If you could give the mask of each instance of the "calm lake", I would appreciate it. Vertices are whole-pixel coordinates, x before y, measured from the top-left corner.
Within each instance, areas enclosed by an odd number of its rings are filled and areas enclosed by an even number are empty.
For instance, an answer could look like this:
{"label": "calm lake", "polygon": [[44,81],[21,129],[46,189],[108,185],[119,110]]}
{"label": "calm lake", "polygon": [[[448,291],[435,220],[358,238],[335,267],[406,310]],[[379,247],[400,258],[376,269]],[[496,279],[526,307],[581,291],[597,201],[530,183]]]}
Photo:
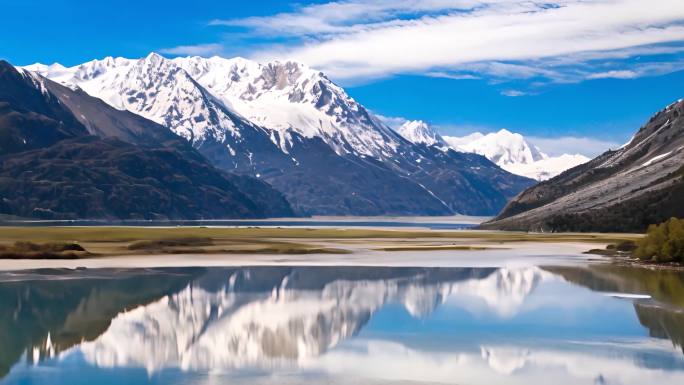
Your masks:
{"label": "calm lake", "polygon": [[6,220],[0,221],[0,226],[20,226],[24,227],[39,226],[148,226],[152,227],[187,226],[241,227],[340,227],[397,228],[413,228],[417,227],[435,230],[450,230],[469,229],[491,218],[457,215],[449,217],[315,217],[306,218],[237,220],[226,219],[220,220],[124,220],[114,221],[92,220],[34,220],[30,221],[22,220]]}
{"label": "calm lake", "polygon": [[580,266],[495,268],[286,267],[51,270],[0,273],[0,383],[5,384],[296,384],[384,384],[388,383],[517,384],[684,384],[684,276],[679,272],[645,270],[599,263]]}

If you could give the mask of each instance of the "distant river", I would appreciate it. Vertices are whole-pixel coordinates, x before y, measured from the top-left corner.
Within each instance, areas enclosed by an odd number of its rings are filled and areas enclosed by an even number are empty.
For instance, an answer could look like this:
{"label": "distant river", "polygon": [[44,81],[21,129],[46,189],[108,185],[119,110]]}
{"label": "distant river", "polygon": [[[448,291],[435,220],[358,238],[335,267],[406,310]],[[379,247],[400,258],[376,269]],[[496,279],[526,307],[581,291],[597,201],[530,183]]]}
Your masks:
{"label": "distant river", "polygon": [[454,230],[471,228],[488,219],[488,217],[453,216],[455,217],[324,217],[279,219],[249,220],[175,220],[171,221],[155,220],[127,220],[117,221],[83,220],[28,221],[18,220],[0,221],[0,226],[209,226],[232,227],[236,226],[245,227],[367,227],[390,228],[422,228],[438,230]]}

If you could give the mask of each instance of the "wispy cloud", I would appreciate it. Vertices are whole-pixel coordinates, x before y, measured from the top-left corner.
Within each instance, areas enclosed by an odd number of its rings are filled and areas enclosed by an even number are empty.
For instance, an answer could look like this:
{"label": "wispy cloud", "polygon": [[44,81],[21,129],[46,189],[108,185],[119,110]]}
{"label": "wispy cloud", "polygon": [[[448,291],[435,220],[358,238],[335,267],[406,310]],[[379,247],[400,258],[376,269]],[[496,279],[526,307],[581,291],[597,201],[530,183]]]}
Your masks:
{"label": "wispy cloud", "polygon": [[409,19],[437,13],[471,10],[476,7],[489,3],[496,3],[502,1],[454,0],[344,0],[318,4],[307,5],[297,7],[293,12],[276,14],[271,16],[221,20],[217,19],[210,21],[210,25],[218,25],[249,28],[255,33],[270,36],[276,35],[281,36],[314,36],[318,38],[325,36],[367,31],[384,26],[397,26],[405,23],[404,18]]}
{"label": "wispy cloud", "polygon": [[[268,39],[288,38],[294,43],[259,49],[251,55],[258,59],[282,58],[300,60],[339,79],[382,77],[402,73],[419,73],[449,77],[486,75],[501,78],[543,78],[555,81],[574,81],[605,77],[635,77],[649,75],[646,55],[678,54],[684,45],[684,9],[681,0],[659,0],[655,3],[641,0],[553,0],[549,2],[536,2],[524,0],[374,0],[340,0],[332,2],[298,7],[291,12],[262,17],[211,21],[212,25],[244,28],[253,35]],[[659,70],[677,70],[683,67],[663,67]],[[605,62],[607,58],[614,59],[610,64]],[[640,56],[640,61],[628,60]],[[639,65],[644,70],[634,70]]]}
{"label": "wispy cloud", "polygon": [[588,75],[588,79],[616,78],[619,79],[629,79],[637,77],[638,73],[634,71],[630,70],[610,70],[612,71],[601,72],[595,73]]}
{"label": "wispy cloud", "polygon": [[169,48],[164,48],[159,50],[160,53],[172,55],[180,55],[203,56],[218,55],[224,52],[224,48],[222,44],[213,43],[211,44],[187,45],[183,45]]}
{"label": "wispy cloud", "polygon": [[502,95],[510,97],[519,97],[527,95],[527,93],[519,90],[508,89],[510,90],[503,90],[501,93]]}
{"label": "wispy cloud", "polygon": [[383,123],[389,127],[395,130],[408,121],[408,119],[401,117],[385,116],[380,114],[374,113],[374,117],[375,116]]}
{"label": "wispy cloud", "polygon": [[471,80],[480,79],[481,77],[472,74],[466,73],[454,73],[446,71],[432,71],[424,73],[425,76],[433,77],[438,78],[444,78],[456,80]]}

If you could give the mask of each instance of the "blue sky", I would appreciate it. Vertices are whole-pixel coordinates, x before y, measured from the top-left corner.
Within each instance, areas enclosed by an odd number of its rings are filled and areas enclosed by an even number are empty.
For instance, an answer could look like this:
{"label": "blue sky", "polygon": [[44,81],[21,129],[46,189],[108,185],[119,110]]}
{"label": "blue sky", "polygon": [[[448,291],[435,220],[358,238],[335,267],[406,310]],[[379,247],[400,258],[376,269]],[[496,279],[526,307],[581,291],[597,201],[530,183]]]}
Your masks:
{"label": "blue sky", "polygon": [[682,0],[558,0],[541,3],[518,0],[347,0],[288,3],[284,1],[164,1],[0,0],[3,11],[0,15],[0,56],[18,65],[59,62],[67,66],[106,56],[142,57],[153,50],[168,55],[243,56],[259,60],[296,59],[325,72],[334,81],[344,86],[353,97],[378,114],[393,118],[423,119],[434,124],[444,134],[463,134],[474,130],[489,131],[507,128],[533,138],[546,152],[580,152],[591,155],[624,142],[651,114],[684,95],[684,8]]}

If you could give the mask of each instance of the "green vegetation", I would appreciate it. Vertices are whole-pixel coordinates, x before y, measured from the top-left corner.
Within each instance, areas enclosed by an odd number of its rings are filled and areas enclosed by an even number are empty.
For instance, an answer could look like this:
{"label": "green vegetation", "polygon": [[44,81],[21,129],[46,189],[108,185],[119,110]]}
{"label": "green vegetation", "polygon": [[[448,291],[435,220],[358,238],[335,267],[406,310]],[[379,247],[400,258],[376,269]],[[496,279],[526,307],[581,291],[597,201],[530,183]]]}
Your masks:
{"label": "green vegetation", "polygon": [[633,254],[640,259],[658,262],[684,262],[684,221],[676,218],[671,219],[658,225],[653,225],[649,226],[646,236],[637,242],[637,247]]}
{"label": "green vegetation", "polygon": [[53,227],[0,227],[0,243],[22,240],[49,242],[61,241],[98,242],[132,242],[140,240],[155,240],[189,238],[238,239],[254,238],[259,239],[407,239],[413,240],[422,238],[437,239],[470,239],[489,242],[579,242],[616,243],[628,240],[637,240],[640,236],[635,234],[585,233],[541,233],[489,231],[476,230],[450,231],[372,229],[306,228],[250,227],[150,227],[123,226],[57,226]]}
{"label": "green vegetation", "polygon": [[592,249],[584,253],[587,254],[592,254],[608,256],[618,256],[632,253],[637,247],[636,242],[632,240],[625,240],[620,242],[608,244],[605,249]]}
{"label": "green vegetation", "polygon": [[128,247],[129,250],[153,250],[174,247],[187,247],[208,246],[213,244],[213,240],[210,238],[189,237],[187,238],[167,239],[155,240],[144,240],[131,243]]}

